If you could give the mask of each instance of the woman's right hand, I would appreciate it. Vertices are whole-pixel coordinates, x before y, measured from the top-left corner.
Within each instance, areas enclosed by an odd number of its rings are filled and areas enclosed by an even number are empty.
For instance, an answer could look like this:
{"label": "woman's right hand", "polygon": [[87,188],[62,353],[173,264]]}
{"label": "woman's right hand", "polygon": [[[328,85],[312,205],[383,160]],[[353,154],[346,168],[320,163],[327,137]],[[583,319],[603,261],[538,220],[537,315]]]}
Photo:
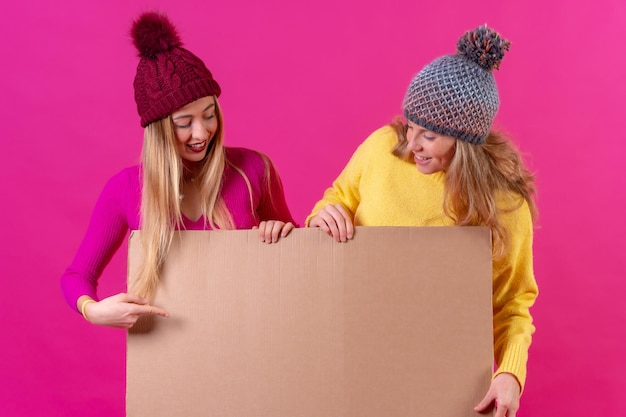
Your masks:
{"label": "woman's right hand", "polygon": [[[93,324],[119,328],[130,328],[137,322],[138,318],[144,315],[158,315],[164,317],[168,317],[169,313],[161,308],[148,304],[148,300],[135,295],[124,293],[120,293],[97,302],[88,302],[83,308],[87,320]],[[79,306],[86,301],[79,300]]]}
{"label": "woman's right hand", "polygon": [[293,223],[289,222],[286,223],[281,221],[275,220],[268,220],[266,221],[261,221],[259,225],[252,228],[255,229],[259,229],[259,235],[262,242],[271,243],[277,242],[279,238],[283,238],[287,236],[295,227]]}
{"label": "woman's right hand", "polygon": [[328,205],[322,209],[319,213],[310,220],[309,227],[318,227],[331,236],[338,242],[345,242],[349,239],[352,239],[354,234],[354,227],[351,217],[340,203],[333,205]]}

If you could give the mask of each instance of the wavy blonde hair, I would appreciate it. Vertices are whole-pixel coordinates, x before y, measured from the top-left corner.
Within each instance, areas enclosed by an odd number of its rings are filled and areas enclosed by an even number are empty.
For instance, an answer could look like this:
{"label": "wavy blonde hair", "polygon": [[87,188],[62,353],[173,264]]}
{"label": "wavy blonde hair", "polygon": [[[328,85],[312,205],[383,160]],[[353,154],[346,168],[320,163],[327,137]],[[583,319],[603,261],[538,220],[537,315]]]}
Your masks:
{"label": "wavy blonde hair", "polygon": [[[514,211],[521,207],[524,201],[528,204],[533,221],[537,220],[537,209],[534,197],[536,189],[534,184],[535,176],[526,167],[520,153],[503,133],[491,130],[484,144],[475,145],[457,139],[455,153],[446,172],[444,187],[444,214],[453,220],[455,225],[473,225],[488,226],[492,233],[494,258],[498,259],[505,255],[508,250],[511,236],[508,230],[502,223],[500,218],[502,214]],[[391,124],[398,135],[398,142],[392,153],[400,158],[411,160],[407,147],[406,126],[400,118],[396,118]]]}
{"label": "wavy blonde hair", "polygon": [[[142,153],[143,181],[141,204],[141,239],[144,250],[144,258],[129,289],[130,292],[148,298],[153,296],[159,281],[161,268],[171,244],[175,230],[184,228],[181,207],[184,165],[177,149],[177,141],[171,116],[150,123],[144,130],[144,140]],[[206,224],[210,224],[212,229],[235,229],[233,218],[221,196],[222,181],[224,170],[227,163],[243,176],[249,190],[252,212],[252,190],[249,180],[243,171],[227,160],[223,143],[223,117],[216,97],[214,97],[218,126],[196,180],[199,185],[202,215]]]}

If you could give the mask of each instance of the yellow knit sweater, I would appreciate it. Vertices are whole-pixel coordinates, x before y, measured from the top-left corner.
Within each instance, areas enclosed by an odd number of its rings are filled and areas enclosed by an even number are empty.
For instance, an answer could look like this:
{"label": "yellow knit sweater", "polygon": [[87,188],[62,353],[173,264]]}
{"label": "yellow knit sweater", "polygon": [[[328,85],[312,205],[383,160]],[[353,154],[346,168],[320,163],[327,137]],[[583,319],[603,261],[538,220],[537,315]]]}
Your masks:
{"label": "yellow knit sweater", "polygon": [[[393,129],[387,126],[376,131],[360,145],[345,168],[313,209],[306,221],[307,226],[312,217],[328,204],[342,204],[353,217],[354,224],[360,226],[444,226],[454,224],[443,212],[443,187],[445,174],[441,172],[428,175],[421,174],[414,164],[395,157],[391,152],[397,142],[397,136]],[[494,353],[497,366],[496,375],[505,372],[515,375],[523,389],[526,377],[526,366],[531,337],[535,331],[529,309],[537,298],[538,290],[533,271],[532,247],[533,229],[530,212],[525,202],[519,209],[503,216],[502,220],[510,232],[511,240],[509,251],[504,258],[493,262]]]}

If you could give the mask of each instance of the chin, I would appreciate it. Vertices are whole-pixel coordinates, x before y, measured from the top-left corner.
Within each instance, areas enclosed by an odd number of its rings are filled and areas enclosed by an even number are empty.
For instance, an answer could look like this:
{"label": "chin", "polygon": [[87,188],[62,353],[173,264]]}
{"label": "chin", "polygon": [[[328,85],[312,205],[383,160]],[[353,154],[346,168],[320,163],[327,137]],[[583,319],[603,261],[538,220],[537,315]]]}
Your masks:
{"label": "chin", "polygon": [[425,175],[429,175],[442,171],[441,169],[435,169],[429,168],[421,169],[423,168],[418,166],[418,171],[423,174]]}
{"label": "chin", "polygon": [[203,154],[196,154],[190,155],[183,157],[184,160],[188,162],[197,163],[201,162],[206,158],[207,154],[205,153]]}

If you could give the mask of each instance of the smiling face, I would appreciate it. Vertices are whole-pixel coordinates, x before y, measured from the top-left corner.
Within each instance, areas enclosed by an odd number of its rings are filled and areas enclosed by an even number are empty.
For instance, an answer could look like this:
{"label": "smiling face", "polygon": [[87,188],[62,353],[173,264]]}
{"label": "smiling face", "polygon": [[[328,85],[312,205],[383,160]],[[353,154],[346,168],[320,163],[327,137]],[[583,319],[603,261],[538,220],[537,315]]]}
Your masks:
{"label": "smiling face", "polygon": [[424,174],[431,174],[441,171],[446,171],[450,164],[455,152],[456,146],[456,139],[452,137],[438,134],[423,128],[418,125],[408,121],[407,132],[407,150],[413,154],[413,159],[419,171]]}
{"label": "smiling face", "polygon": [[200,162],[205,158],[210,144],[214,137],[219,125],[215,100],[213,96],[207,96],[190,103],[172,113],[171,117],[174,125],[174,130],[178,145],[178,152],[184,162]]}

